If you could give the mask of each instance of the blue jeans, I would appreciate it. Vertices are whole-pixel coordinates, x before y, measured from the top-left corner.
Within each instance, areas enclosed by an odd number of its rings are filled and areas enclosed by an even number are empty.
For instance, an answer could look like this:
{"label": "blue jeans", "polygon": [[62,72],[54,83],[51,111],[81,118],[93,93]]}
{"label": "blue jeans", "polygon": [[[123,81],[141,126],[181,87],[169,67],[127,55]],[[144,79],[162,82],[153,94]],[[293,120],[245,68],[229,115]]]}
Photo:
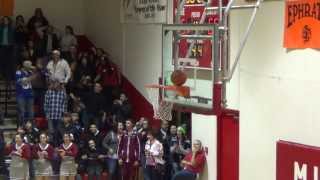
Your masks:
{"label": "blue jeans", "polygon": [[87,168],[88,175],[88,179],[91,180],[95,179],[93,178],[99,179],[100,179],[100,178],[102,171],[102,167],[99,165],[89,165]]}
{"label": "blue jeans", "polygon": [[23,125],[29,120],[31,120],[33,122],[34,117],[33,104],[34,103],[33,98],[29,98],[21,97],[18,96],[16,100],[17,100],[17,107],[18,111],[19,125]]}
{"label": "blue jeans", "polygon": [[196,174],[186,170],[182,170],[180,171],[175,174],[174,175],[172,178],[172,180],[195,180],[197,175]]}
{"label": "blue jeans", "polygon": [[108,171],[108,179],[113,180],[111,179],[116,177],[116,172],[118,164],[118,159],[107,158],[106,162]]}

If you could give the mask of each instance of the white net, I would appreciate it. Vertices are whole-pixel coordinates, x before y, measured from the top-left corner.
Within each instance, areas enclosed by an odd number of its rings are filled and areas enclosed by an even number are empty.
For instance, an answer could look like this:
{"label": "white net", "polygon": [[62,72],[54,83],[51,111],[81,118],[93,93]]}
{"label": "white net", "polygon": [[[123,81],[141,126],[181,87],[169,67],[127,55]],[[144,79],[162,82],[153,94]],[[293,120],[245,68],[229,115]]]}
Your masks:
{"label": "white net", "polygon": [[149,100],[150,100],[153,107],[154,114],[154,118],[157,119],[171,121],[172,119],[172,113],[173,103],[165,101],[161,101],[161,100],[159,97],[159,87],[149,87],[145,89],[147,89]]}

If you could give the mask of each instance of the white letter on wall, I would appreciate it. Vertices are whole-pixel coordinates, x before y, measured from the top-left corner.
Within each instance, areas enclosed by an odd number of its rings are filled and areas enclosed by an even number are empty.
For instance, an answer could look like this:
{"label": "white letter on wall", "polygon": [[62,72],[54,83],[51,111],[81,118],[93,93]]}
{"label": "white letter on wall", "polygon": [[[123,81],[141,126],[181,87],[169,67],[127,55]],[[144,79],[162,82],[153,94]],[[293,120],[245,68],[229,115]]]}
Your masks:
{"label": "white letter on wall", "polygon": [[307,180],[307,165],[305,164],[303,164],[301,170],[298,163],[299,162],[294,162],[294,180]]}

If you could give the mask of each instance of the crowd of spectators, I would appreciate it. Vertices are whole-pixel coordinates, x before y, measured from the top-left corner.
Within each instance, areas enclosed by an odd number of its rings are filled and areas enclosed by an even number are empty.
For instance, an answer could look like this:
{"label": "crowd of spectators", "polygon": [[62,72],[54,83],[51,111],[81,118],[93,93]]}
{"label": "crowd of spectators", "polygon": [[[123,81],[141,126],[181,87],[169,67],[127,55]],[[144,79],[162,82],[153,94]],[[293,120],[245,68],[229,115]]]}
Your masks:
{"label": "crowd of spectators", "polygon": [[195,179],[198,173],[203,170],[205,159],[205,154],[202,149],[200,141],[196,141],[192,144],[187,135],[186,128],[163,120],[160,129],[155,129],[150,127],[148,119],[144,118],[137,120],[132,119],[132,107],[128,98],[121,90],[121,77],[116,65],[110,61],[110,57],[103,49],[93,48],[83,51],[79,51],[77,39],[71,26],[66,26],[63,33],[59,32],[47,19],[41,9],[37,8],[33,17],[26,23],[22,15],[17,16],[14,25],[9,17],[2,17],[0,24],[0,66],[3,77],[8,81],[15,80],[18,112],[18,125],[16,137],[11,142],[4,142],[2,132],[0,132],[0,168],[3,161],[3,153],[7,153],[12,159],[9,170],[10,177],[26,179],[31,178],[45,179],[49,176],[57,175],[62,179],[69,179],[80,178],[79,174],[88,174],[89,179],[100,176],[103,172],[107,172],[109,179],[135,180],[142,173],[145,180]]}

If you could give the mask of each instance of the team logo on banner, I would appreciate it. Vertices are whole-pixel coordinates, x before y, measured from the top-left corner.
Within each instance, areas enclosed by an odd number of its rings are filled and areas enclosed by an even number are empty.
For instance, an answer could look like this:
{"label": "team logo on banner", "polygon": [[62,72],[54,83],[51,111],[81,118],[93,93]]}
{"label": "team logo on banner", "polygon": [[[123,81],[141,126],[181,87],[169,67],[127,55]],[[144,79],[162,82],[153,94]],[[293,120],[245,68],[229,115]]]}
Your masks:
{"label": "team logo on banner", "polygon": [[320,37],[318,34],[320,31],[320,0],[286,0],[285,10],[284,41],[284,48],[320,48]]}
{"label": "team logo on banner", "polygon": [[124,23],[166,23],[167,15],[167,0],[121,0],[121,22]]}

